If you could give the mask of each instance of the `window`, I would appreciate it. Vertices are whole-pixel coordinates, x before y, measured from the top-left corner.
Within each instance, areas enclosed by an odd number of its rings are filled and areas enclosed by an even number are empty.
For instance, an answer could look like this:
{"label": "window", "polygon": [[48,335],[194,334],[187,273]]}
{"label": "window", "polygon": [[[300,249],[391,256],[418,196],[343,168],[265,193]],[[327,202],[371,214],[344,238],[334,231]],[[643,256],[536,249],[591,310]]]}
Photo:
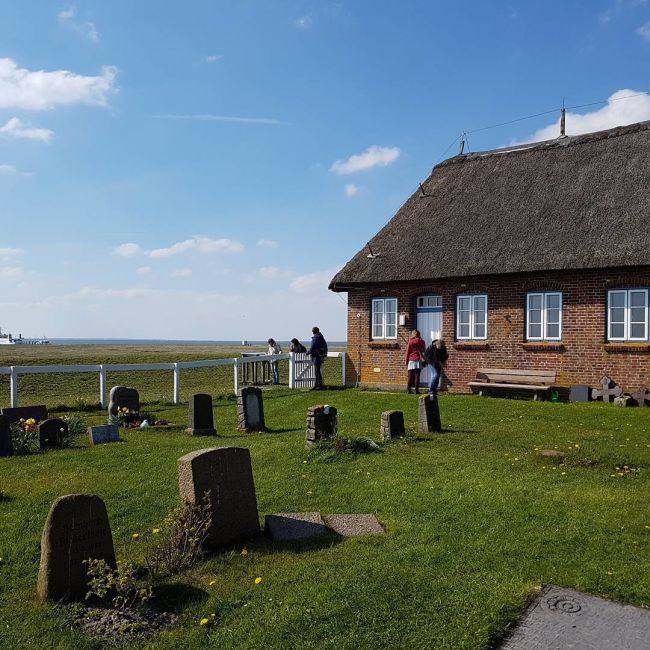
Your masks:
{"label": "window", "polygon": [[557,341],[561,340],[562,332],[562,294],[559,292],[546,292],[544,293],[529,293],[527,296],[527,327],[526,336],[527,340],[538,341],[544,340]]}
{"label": "window", "polygon": [[631,289],[629,290],[613,290],[608,292],[608,339],[612,341],[648,341],[648,289]]}
{"label": "window", "polygon": [[397,339],[397,299],[393,298],[372,299],[372,339]]}
{"label": "window", "polygon": [[438,295],[431,295],[429,296],[424,296],[418,297],[417,302],[417,306],[419,309],[426,308],[438,308],[442,307],[442,297]]}
{"label": "window", "polygon": [[467,340],[482,340],[487,339],[487,295],[458,295],[457,300],[457,338]]}

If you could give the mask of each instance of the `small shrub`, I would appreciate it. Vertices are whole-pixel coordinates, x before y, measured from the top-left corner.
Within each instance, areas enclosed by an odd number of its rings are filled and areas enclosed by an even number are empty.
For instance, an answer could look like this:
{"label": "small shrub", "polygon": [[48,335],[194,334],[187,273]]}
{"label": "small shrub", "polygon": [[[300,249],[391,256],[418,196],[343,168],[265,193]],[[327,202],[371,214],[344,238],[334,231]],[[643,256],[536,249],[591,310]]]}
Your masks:
{"label": "small shrub", "polygon": [[312,446],[308,452],[307,459],[312,462],[325,463],[336,462],[340,460],[352,459],[361,454],[381,452],[381,448],[377,443],[372,440],[365,438],[347,438],[340,436],[336,436],[332,438],[319,441]]}
{"label": "small shrub", "polygon": [[145,562],[152,578],[156,579],[163,575],[170,575],[178,573],[191,567],[201,559],[203,552],[203,545],[207,538],[212,521],[212,512],[208,494],[207,492],[201,504],[184,504],[173,510],[168,514],[160,528],[155,528],[151,536],[147,538],[147,545],[145,551]]}
{"label": "small shrub", "polygon": [[106,605],[110,605],[119,610],[135,609],[144,605],[152,596],[153,591],[151,584],[142,584],[138,582],[135,571],[130,563],[118,561],[116,570],[112,568],[102,559],[91,559],[86,560],[89,589],[85,599],[97,599]]}
{"label": "small shrub", "polygon": [[38,423],[32,418],[25,420],[21,420],[10,425],[10,429],[14,451],[15,455],[27,455],[36,453],[40,448],[40,437],[38,427]]}
{"label": "small shrub", "polygon": [[[72,438],[71,437],[85,434],[87,429],[87,424],[84,418],[80,414],[75,413],[64,416],[62,419],[67,423],[68,427],[68,437]],[[68,444],[63,446],[69,446]]]}

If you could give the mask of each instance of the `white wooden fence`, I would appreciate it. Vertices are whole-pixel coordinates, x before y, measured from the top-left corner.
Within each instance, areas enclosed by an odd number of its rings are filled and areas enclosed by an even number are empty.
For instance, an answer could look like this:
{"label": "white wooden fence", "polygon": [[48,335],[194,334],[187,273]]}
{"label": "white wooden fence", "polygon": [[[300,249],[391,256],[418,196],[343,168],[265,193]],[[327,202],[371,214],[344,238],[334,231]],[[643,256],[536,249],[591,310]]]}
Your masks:
{"label": "white wooden fence", "polygon": [[[106,372],[164,370],[173,370],[173,404],[180,404],[181,370],[221,366],[233,366],[234,393],[239,393],[241,372],[243,365],[262,361],[289,360],[289,388],[299,388],[307,385],[299,376],[305,365],[303,359],[297,360],[296,357],[305,357],[291,352],[275,355],[263,355],[207,360],[158,363],[119,364],[50,365],[46,366],[18,366],[0,367],[0,375],[9,375],[10,383],[10,407],[18,407],[18,397],[19,393],[18,380],[19,375],[74,373],[99,373],[99,392],[100,402],[103,408],[108,406],[106,379]],[[341,382],[345,387],[346,377],[346,352],[332,352],[327,357],[341,358],[342,372]]]}

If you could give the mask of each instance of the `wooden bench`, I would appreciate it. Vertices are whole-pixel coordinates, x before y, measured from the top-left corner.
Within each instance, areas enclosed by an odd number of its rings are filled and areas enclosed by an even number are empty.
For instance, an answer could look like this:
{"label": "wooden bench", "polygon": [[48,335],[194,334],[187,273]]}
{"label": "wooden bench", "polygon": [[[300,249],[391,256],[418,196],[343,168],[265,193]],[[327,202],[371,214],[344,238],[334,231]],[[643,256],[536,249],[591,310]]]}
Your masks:
{"label": "wooden bench", "polygon": [[533,370],[511,369],[478,368],[476,381],[469,382],[469,386],[473,389],[477,389],[481,396],[484,391],[497,389],[502,390],[527,391],[533,392],[533,397],[536,401],[538,394],[548,392],[556,380],[556,370]]}

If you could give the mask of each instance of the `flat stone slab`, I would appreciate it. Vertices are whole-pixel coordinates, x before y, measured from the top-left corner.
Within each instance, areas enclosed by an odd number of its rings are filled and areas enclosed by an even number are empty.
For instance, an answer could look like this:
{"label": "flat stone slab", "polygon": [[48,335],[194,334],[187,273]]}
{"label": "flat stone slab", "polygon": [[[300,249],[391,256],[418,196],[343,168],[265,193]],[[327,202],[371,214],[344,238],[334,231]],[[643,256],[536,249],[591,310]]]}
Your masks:
{"label": "flat stone slab", "polygon": [[374,514],[333,514],[323,516],[323,520],[328,528],[334,532],[344,537],[367,535],[384,534],[384,529]]}
{"label": "flat stone slab", "polygon": [[504,650],[616,650],[648,650],[650,646],[650,610],[617,603],[593,596],[552,585],[546,585],[528,608],[517,628],[501,647]]}
{"label": "flat stone slab", "polygon": [[303,541],[325,535],[329,532],[319,512],[307,512],[303,513],[281,513],[265,516],[265,530],[274,541],[289,542]]}

